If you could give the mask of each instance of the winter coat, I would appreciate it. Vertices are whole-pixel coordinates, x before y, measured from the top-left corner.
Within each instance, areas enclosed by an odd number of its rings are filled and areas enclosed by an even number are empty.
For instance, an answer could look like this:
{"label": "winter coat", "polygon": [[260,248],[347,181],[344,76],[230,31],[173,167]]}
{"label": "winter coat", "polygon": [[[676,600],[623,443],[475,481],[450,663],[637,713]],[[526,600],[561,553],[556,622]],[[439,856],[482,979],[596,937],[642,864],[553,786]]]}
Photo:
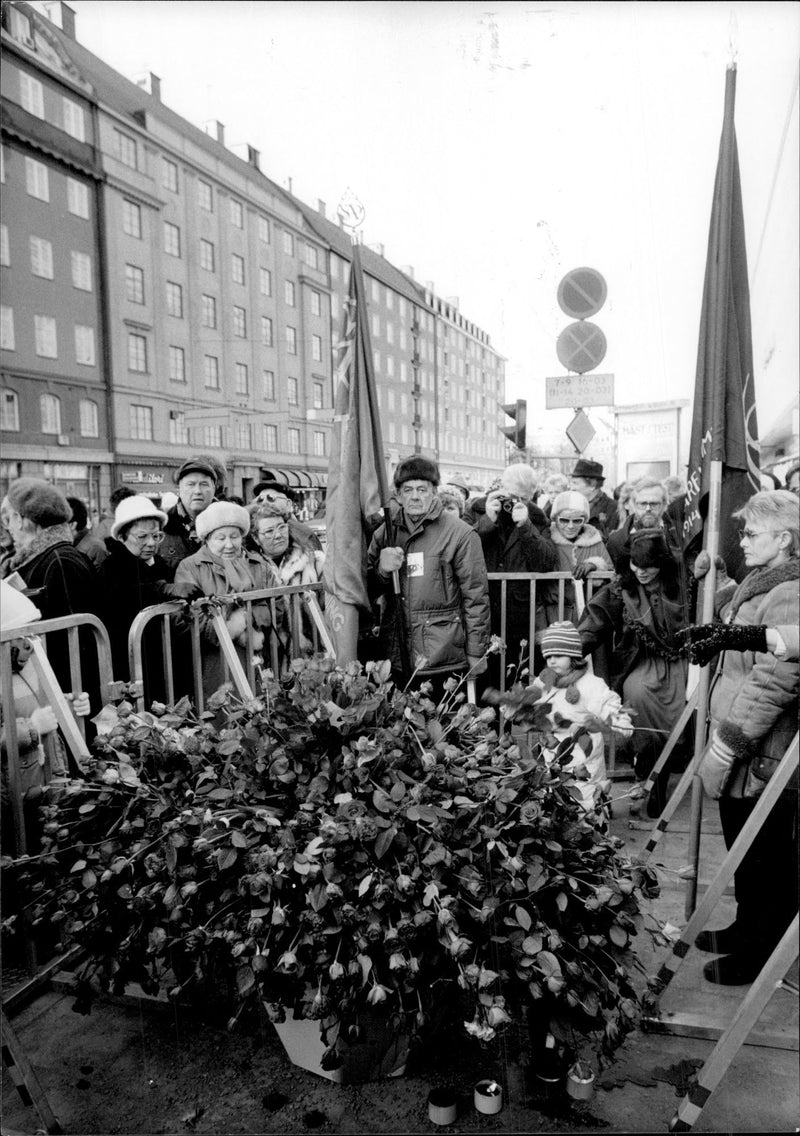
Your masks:
{"label": "winter coat", "polygon": [[167,520],[163,528],[164,538],[159,548],[159,556],[174,572],[181,561],[195,554],[201,547],[202,543],[196,534],[194,521],[186,512],[180,500],[176,505],[167,511]]}
{"label": "winter coat", "polygon": [[97,570],[98,570],[108,554],[104,541],[95,536],[91,530],[85,529],[75,535],[74,546],[88,558]]}
{"label": "winter coat", "polygon": [[[388,542],[385,525],[381,524],[372,537],[367,558],[367,579],[370,598],[386,597],[380,633],[381,657],[390,658],[395,672],[405,671],[400,634],[404,632],[408,661],[413,671],[416,657],[423,656],[427,662],[418,674],[447,673],[466,669],[468,658],[477,659],[487,651],[490,634],[490,617],[486,569],[479,539],[474,530],[457,517],[443,511],[441,501],[435,498],[427,515],[417,524],[410,523],[403,509],[395,515],[393,539]],[[403,548],[406,558],[399,573],[402,607],[394,598],[392,577],[385,578],[379,571],[380,552],[386,546]]]}
{"label": "winter coat", "polygon": [[597,569],[607,571],[612,569],[612,563],[601,534],[595,527],[587,522],[575,541],[569,541],[554,523],[547,534],[555,547],[559,557],[559,571],[573,572],[577,566],[588,561],[594,564]]}
{"label": "winter coat", "polygon": [[617,516],[617,503],[602,490],[593,501],[589,503],[590,511],[588,521],[591,526],[597,529],[602,540],[606,540],[609,534],[615,527]]}
{"label": "winter coat", "polygon": [[[734,751],[738,759],[723,794],[738,798],[759,796],[797,731],[797,717],[800,667],[796,658],[778,658],[771,653],[726,651],[722,657],[713,683],[709,704],[712,728],[718,730],[720,738]],[[800,599],[798,592],[800,562],[796,558],[774,568],[759,568],[751,571],[736,591],[727,614],[727,622],[753,626],[797,625],[800,617]]]}
{"label": "winter coat", "polygon": [[[511,519],[510,514],[501,509],[495,523],[484,513],[477,521],[475,529],[480,539],[488,572],[525,573],[545,573],[560,571],[558,554],[550,540],[542,536],[530,520],[518,527]],[[530,618],[530,584],[526,581],[511,581],[507,583],[507,612],[506,627],[501,626],[501,607],[502,587],[500,581],[491,581],[490,586],[490,597],[493,633],[502,635],[508,645],[528,638]],[[558,583],[553,581],[537,585],[536,631],[541,631],[558,617]],[[529,505],[529,513],[536,507]]]}

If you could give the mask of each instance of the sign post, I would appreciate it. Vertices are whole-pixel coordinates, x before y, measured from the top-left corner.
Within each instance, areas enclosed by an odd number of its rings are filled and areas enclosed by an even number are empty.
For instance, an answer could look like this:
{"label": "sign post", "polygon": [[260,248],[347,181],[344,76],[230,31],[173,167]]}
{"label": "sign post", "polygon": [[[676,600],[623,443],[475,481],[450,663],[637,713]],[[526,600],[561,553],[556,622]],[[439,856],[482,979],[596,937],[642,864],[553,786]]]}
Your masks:
{"label": "sign post", "polygon": [[592,268],[584,267],[572,270],[564,276],[558,286],[557,299],[562,311],[575,319],[558,336],[556,347],[557,357],[571,375],[546,379],[546,409],[573,407],[577,413],[564,432],[580,455],[597,434],[582,407],[596,405],[614,405],[614,375],[610,374],[586,376],[586,372],[592,371],[602,363],[608,348],[603,330],[586,319],[600,310],[607,296],[607,285],[601,274]]}

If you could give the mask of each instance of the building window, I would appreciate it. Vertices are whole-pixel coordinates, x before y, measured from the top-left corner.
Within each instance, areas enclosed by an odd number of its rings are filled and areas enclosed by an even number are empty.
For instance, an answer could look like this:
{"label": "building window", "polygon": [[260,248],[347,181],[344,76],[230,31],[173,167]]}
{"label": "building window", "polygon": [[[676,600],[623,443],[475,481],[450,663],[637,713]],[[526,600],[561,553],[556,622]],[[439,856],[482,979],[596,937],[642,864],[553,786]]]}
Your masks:
{"label": "building window", "polygon": [[204,384],[207,389],[219,389],[219,362],[217,357],[208,355],[204,355]]}
{"label": "building window", "polygon": [[241,203],[234,199],[230,199],[230,220],[231,224],[238,228],[243,229],[243,208]]}
{"label": "building window", "polygon": [[[387,321],[386,326],[386,339],[389,344],[394,344],[394,325],[389,321]],[[391,294],[387,292],[387,295]]]}
{"label": "building window", "polygon": [[262,370],[263,399],[268,400],[275,400],[275,375],[273,371],[269,370]]}
{"label": "building window", "polygon": [[264,424],[263,429],[263,447],[267,453],[275,453],[278,449],[278,429],[276,425],[270,424]]}
{"label": "building window", "polygon": [[94,366],[96,362],[94,327],[76,324],[74,330],[76,363],[87,366]]}
{"label": "building window", "polygon": [[169,440],[170,444],[187,444],[189,440],[188,429],[185,422],[185,413],[178,411],[170,411],[169,418]]}
{"label": "building window", "polygon": [[56,322],[55,318],[42,315],[34,315],[35,339],[35,349],[37,356],[48,358],[57,358],[57,343]]}
{"label": "building window", "polygon": [[241,363],[236,363],[235,368],[235,390],[237,395],[247,395],[249,392],[249,384],[248,365]]}
{"label": "building window", "polygon": [[15,340],[13,310],[10,306],[0,305],[0,348],[7,350],[15,350]]}
{"label": "building window", "polygon": [[380,353],[376,348],[373,352],[373,365],[376,372],[379,372],[381,364],[380,359]]}
{"label": "building window", "polygon": [[18,432],[20,428],[19,421],[19,401],[18,396],[15,392],[8,390],[3,390],[0,396],[0,430]]}
{"label": "building window", "polygon": [[46,202],[50,201],[49,188],[49,175],[46,165],[27,156],[25,160],[26,180],[26,189],[28,194],[33,197]]}
{"label": "building window", "polygon": [[393,295],[392,291],[387,287],[385,292],[386,306],[390,311],[393,307]]}
{"label": "building window", "polygon": [[73,101],[63,96],[63,120],[65,132],[80,142],[85,142],[85,118],[83,108]]}
{"label": "building window", "polygon": [[298,405],[299,401],[299,391],[297,378],[289,377],[287,383],[287,397],[289,405]]}
{"label": "building window", "polygon": [[315,409],[319,409],[323,408],[324,402],[324,388],[322,383],[318,382],[314,382],[313,387],[313,405]]}
{"label": "building window", "polygon": [[130,435],[132,439],[143,440],[153,440],[153,412],[150,406],[139,404],[131,404],[130,409]]}
{"label": "building window", "polygon": [[338,320],[340,315],[340,303],[338,295],[332,292],[330,299],[331,309],[331,320]]}
{"label": "building window", "polygon": [[99,437],[99,426],[98,405],[94,401],[86,399],[81,399],[79,405],[80,436],[94,438]]}
{"label": "building window", "polygon": [[213,195],[212,186],[208,183],[198,178],[198,203],[200,208],[213,213]]}
{"label": "building window", "polygon": [[259,289],[261,294],[268,297],[272,295],[271,278],[271,271],[262,267],[259,270]]}
{"label": "building window", "polygon": [[124,233],[138,239],[142,237],[141,209],[139,205],[126,199],[123,199],[123,229]]}
{"label": "building window", "polygon": [[174,382],[185,383],[186,379],[185,352],[182,347],[170,345],[168,349],[168,369],[169,379]]}
{"label": "building window", "polygon": [[371,298],[373,302],[378,303],[380,298],[378,282],[374,279],[371,279],[370,283],[371,285]]}
{"label": "building window", "polygon": [[92,291],[92,262],[91,257],[87,254],[72,250],[71,253],[71,260],[72,282],[74,287],[78,289],[90,292]]}
{"label": "building window", "polygon": [[287,325],[285,331],[286,349],[288,354],[293,355],[297,355],[297,343],[296,328]]}
{"label": "building window", "polygon": [[313,431],[313,452],[315,456],[322,457],[326,456],[326,434],[322,431]]}
{"label": "building window", "polygon": [[27,16],[12,6],[9,6],[10,24],[11,35],[16,39],[24,42],[28,41],[32,46],[30,22]]}
{"label": "building window", "polygon": [[165,221],[163,226],[164,244],[164,251],[168,256],[181,257],[180,234],[180,228],[176,225]]}
{"label": "building window", "polygon": [[232,282],[243,285],[245,282],[245,262],[243,257],[237,254],[232,254],[231,264]]}
{"label": "building window", "polygon": [[202,269],[211,272],[215,272],[215,251],[213,243],[204,239],[200,239],[200,264]]}
{"label": "building window", "polygon": [[223,427],[220,425],[207,425],[203,427],[202,435],[203,441],[203,446],[207,448],[221,448],[223,445]]}
{"label": "building window", "polygon": [[55,396],[48,394],[40,395],[40,406],[41,432],[46,434],[55,435],[61,435],[61,407],[60,400]]}
{"label": "building window", "polygon": [[126,299],[130,302],[138,304],[144,304],[144,273],[143,268],[126,263],[125,273]]}
{"label": "building window", "polygon": [[143,373],[147,371],[147,341],[145,337],[141,335],[133,333],[129,333],[128,338],[128,366],[131,371]]}
{"label": "building window", "polygon": [[31,271],[33,275],[51,280],[54,278],[52,245],[50,241],[34,236],[30,236]]}
{"label": "building window", "polygon": [[307,244],[306,243],[304,253],[304,258],[307,265],[317,270],[319,260],[317,247]]}
{"label": "building window", "polygon": [[235,445],[238,450],[251,450],[251,429],[249,423],[238,420],[236,422],[234,434]]}
{"label": "building window", "polygon": [[395,369],[395,361],[393,356],[387,354],[386,365],[387,377],[391,378],[394,377]]}
{"label": "building window", "polygon": [[312,290],[310,294],[311,302],[311,311],[314,316],[321,316],[321,297],[319,292]]}
{"label": "building window", "polygon": [[24,71],[19,71],[20,87],[20,99],[22,107],[30,113],[40,118],[44,118],[44,100],[42,83]]}
{"label": "building window", "polygon": [[10,254],[8,228],[3,222],[0,226],[0,265],[5,266],[10,266]]}
{"label": "building window", "polygon": [[322,362],[322,337],[313,333],[312,338],[312,360],[318,362]]}
{"label": "building window", "polygon": [[176,318],[183,318],[183,305],[182,286],[174,282],[166,281],[166,305],[168,314]]}
{"label": "building window", "polygon": [[176,163],[166,158],[162,158],[162,187],[174,193],[178,193],[178,167]]}
{"label": "building window", "polygon": [[233,334],[237,337],[242,338],[246,338],[246,312],[244,308],[237,306],[233,306]]}
{"label": "building window", "polygon": [[291,454],[298,454],[301,452],[300,447],[300,429],[291,427],[287,431],[287,451]]}
{"label": "building window", "polygon": [[210,328],[217,328],[217,311],[215,298],[204,294],[201,298],[201,318],[202,326]]}
{"label": "building window", "polygon": [[371,320],[371,328],[373,336],[380,337],[380,320],[377,314],[373,313]]}
{"label": "building window", "polygon": [[121,162],[131,168],[137,169],[137,144],[135,139],[129,135],[115,128],[115,136],[117,155]]}
{"label": "building window", "polygon": [[261,319],[261,342],[263,346],[269,347],[273,347],[273,322],[270,317],[262,316]]}
{"label": "building window", "polygon": [[67,177],[67,200],[69,213],[84,219],[89,219],[89,195],[87,186],[71,177]]}
{"label": "building window", "polygon": [[296,293],[295,284],[291,281],[284,281],[284,295],[286,306],[295,307],[295,301]]}
{"label": "building window", "polygon": [[262,216],[258,216],[258,236],[261,241],[268,244],[270,243],[270,224],[268,219]]}
{"label": "building window", "polygon": [[284,253],[290,256],[294,256],[294,237],[290,232],[284,231],[282,239]]}

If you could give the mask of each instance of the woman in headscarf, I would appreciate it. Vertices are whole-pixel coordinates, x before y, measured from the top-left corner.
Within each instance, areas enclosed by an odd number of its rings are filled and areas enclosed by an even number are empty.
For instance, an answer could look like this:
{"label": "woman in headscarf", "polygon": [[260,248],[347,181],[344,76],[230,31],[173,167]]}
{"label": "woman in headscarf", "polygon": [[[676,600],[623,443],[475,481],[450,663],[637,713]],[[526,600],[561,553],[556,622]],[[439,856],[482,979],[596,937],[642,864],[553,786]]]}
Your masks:
{"label": "woman in headscarf", "polygon": [[[247,509],[234,503],[219,501],[211,504],[198,515],[195,522],[197,535],[203,541],[200,550],[179,563],[175,576],[176,584],[193,584],[203,596],[221,596],[280,586],[280,581],[274,569],[264,557],[245,547],[244,542],[250,528],[250,516]],[[203,616],[201,627],[205,648],[203,654],[203,690],[206,698],[226,682],[226,669],[210,614]],[[236,605],[226,608],[226,625],[243,666],[246,666],[249,632],[246,606]],[[264,643],[264,633],[271,625],[270,604],[266,600],[252,604],[252,643],[254,651],[260,651]]]}
{"label": "woman in headscarf", "polygon": [[[795,632],[800,616],[800,504],[796,495],[786,490],[756,492],[735,516],[743,522],[740,539],[749,573],[736,589],[724,616],[726,625],[720,637],[725,648],[710,696],[711,733],[700,774],[708,795],[717,800],[726,847],[730,848],[755,808],[757,801],[797,732],[798,693],[800,686]],[[736,916],[732,925],[720,930],[702,932],[695,941],[699,949],[724,955],[704,967],[705,977],[715,983],[729,985],[747,984],[755,979],[798,910],[797,782],[796,777],[771,809],[735,874]],[[775,627],[787,632],[775,641]]]}
{"label": "woman in headscarf", "polygon": [[[578,624],[585,655],[606,644],[611,668],[611,685],[620,695],[626,708],[631,709],[635,732],[630,742],[636,778],[641,782],[649,775],[668,737],[685,706],[688,648],[677,636],[685,627],[677,565],[661,532],[650,528],[632,533],[629,554],[621,558],[617,576],[589,600]],[[664,770],[658,779],[648,806],[649,815],[659,815],[664,805],[669,770]],[[641,798],[641,789],[633,789],[632,799]],[[673,765],[682,756],[679,745]]]}

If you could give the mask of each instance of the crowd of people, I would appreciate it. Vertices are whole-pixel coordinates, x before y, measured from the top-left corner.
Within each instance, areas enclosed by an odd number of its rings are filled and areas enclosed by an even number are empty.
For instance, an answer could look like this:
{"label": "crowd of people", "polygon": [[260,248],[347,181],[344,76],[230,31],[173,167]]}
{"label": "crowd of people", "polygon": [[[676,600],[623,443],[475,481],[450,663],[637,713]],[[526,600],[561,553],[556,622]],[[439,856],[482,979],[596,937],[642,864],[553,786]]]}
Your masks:
{"label": "crowd of people", "polygon": [[[695,622],[697,583],[708,569],[708,558],[687,556],[679,533],[684,487],[678,480],[644,477],[608,495],[601,463],[580,458],[569,475],[538,472],[525,463],[513,463],[484,491],[455,476],[443,482],[436,462],[417,454],[401,461],[395,471],[389,517],[372,532],[364,571],[372,610],[362,623],[363,657],[389,659],[396,682],[429,683],[435,697],[454,674],[476,679],[479,696],[496,687],[533,688],[553,705],[549,730],[538,739],[551,759],[558,742],[578,731],[589,740],[573,761],[582,801],[591,810],[605,790],[605,742],[614,733],[619,762],[630,761],[638,784],[646,780],[686,705],[688,669],[696,653],[716,643],[710,738],[702,773],[708,794],[719,799],[725,840],[733,842],[796,728],[799,531],[797,468],[789,471],[785,489],[769,483],[738,514],[747,575],[731,581],[718,561],[718,624],[702,640]],[[157,502],[123,487],[114,492],[107,535],[93,528],[86,504],[33,477],[12,482],[0,508],[5,544],[0,564],[4,601],[11,584],[43,619],[87,612],[99,616],[109,632],[115,680],[129,681],[128,637],[137,614],[154,604],[316,583],[322,579],[325,554],[316,534],[296,517],[291,490],[277,482],[262,482],[248,504],[225,494],[225,472],[214,459],[196,454],[177,470],[175,499]],[[706,948],[728,952],[729,963],[707,973],[714,982],[748,981],[797,905],[776,881],[768,918],[757,919],[766,889],[764,866],[796,850],[796,794],[775,811],[735,878],[739,911],[734,927],[708,934]],[[285,644],[288,628],[274,603],[263,601],[223,606],[226,629],[243,664],[263,649],[269,635]],[[203,692],[208,697],[226,678],[226,667],[211,608],[200,615]],[[155,624],[144,633],[145,703],[166,698],[164,642]],[[64,633],[47,637],[48,656],[62,689],[71,690],[69,650]],[[99,682],[87,650],[82,677],[89,697],[75,700],[80,713],[99,710]],[[656,781],[647,812],[659,816],[666,799],[669,766]],[[17,722],[18,737],[38,740],[50,718]],[[686,764],[690,756],[690,730],[675,746],[673,762]],[[303,625],[294,650],[311,649],[314,629]],[[24,785],[35,790],[38,772],[29,761]],[[17,671],[25,676],[26,658],[17,652]],[[586,596],[585,583],[596,573],[602,573]]]}

